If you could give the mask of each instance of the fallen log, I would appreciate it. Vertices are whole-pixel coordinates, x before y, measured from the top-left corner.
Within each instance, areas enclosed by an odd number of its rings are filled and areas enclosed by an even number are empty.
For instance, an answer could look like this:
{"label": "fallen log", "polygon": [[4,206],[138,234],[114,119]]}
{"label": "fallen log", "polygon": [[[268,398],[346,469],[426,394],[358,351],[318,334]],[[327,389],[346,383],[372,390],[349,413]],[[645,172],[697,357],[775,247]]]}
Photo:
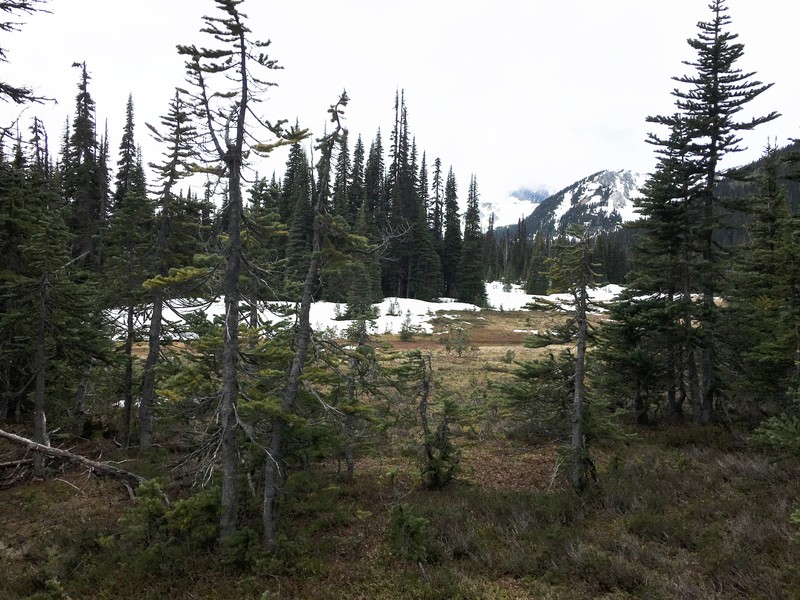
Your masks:
{"label": "fallen log", "polygon": [[34,452],[39,452],[45,455],[83,466],[100,475],[117,478],[135,488],[147,480],[143,477],[134,473],[106,463],[98,462],[65,450],[44,445],[29,439],[1,430],[0,437],[22,446]]}

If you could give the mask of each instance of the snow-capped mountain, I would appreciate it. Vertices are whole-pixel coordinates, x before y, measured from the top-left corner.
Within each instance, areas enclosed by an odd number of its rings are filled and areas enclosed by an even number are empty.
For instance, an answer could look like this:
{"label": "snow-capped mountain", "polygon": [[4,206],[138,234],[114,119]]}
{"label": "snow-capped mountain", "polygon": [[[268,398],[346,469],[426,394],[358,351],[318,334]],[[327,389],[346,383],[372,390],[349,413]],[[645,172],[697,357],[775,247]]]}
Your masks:
{"label": "snow-capped mountain", "polygon": [[582,179],[539,203],[525,221],[527,232],[531,235],[538,231],[547,232],[554,235],[574,222],[584,224],[591,233],[599,231],[609,231],[619,228],[623,222],[635,220],[637,216],[632,199],[636,197],[645,180],[645,175],[626,170],[601,171]]}
{"label": "snow-capped mountain", "polygon": [[480,201],[481,224],[484,231],[487,229],[491,215],[494,215],[494,226],[498,227],[517,223],[521,219],[531,214],[538,204],[550,196],[549,191],[542,186],[536,189],[520,188],[512,192],[505,198],[499,201]]}

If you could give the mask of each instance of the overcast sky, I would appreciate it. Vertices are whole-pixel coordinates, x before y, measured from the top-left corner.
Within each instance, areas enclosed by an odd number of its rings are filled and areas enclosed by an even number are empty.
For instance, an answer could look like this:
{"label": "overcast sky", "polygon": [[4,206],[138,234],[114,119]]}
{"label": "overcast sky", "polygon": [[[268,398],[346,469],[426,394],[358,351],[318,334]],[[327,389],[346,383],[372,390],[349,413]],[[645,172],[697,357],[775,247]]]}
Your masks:
{"label": "overcast sky", "polygon": [[[681,62],[695,58],[685,39],[696,36],[696,21],[710,19],[707,0],[337,0],[245,1],[241,6],[256,37],[273,40],[269,54],[285,68],[274,76],[278,84],[263,107],[267,119],[296,119],[319,135],[326,123],[326,110],[344,87],[352,99],[346,115],[352,141],[361,134],[367,149],[379,126],[388,141],[395,91],[404,88],[411,131],[430,162],[437,156],[456,173],[461,195],[465,197],[470,175],[475,173],[482,199],[497,201],[519,186],[546,186],[552,193],[598,170],[626,168],[649,173],[654,164],[652,148],[643,141],[653,127],[645,122],[646,115],[673,113],[672,77],[692,72]],[[73,114],[79,73],[69,65],[86,60],[99,130],[108,122],[112,155],[116,158],[128,93],[134,97],[137,142],[142,145],[146,162],[160,158],[143,123],[157,123],[176,87],[184,84],[183,62],[174,49],[177,44],[209,45],[208,35],[198,33],[203,14],[216,15],[213,0],[49,0],[50,14],[32,15],[19,33],[1,35],[11,64],[0,66],[0,80],[35,86],[37,93],[57,99],[59,104],[28,108],[22,122],[36,114],[45,120],[56,149],[67,117]],[[738,66],[775,86],[747,107],[745,117],[780,111],[784,117],[745,136],[749,151],[728,162],[729,167],[756,158],[768,141],[800,137],[800,78],[798,74],[800,3],[793,0],[728,0],[731,28],[745,45],[745,56]],[[0,117],[5,125],[18,113],[16,106],[0,105]],[[275,167],[282,176],[284,157],[277,157]]]}

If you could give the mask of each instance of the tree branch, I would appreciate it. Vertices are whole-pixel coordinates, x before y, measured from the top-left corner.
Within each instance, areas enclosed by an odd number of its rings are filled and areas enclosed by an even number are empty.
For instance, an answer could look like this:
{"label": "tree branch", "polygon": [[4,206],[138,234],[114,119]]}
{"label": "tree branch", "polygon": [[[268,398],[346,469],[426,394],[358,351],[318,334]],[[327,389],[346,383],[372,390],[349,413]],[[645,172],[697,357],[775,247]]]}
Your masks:
{"label": "tree branch", "polygon": [[43,445],[32,440],[1,430],[0,431],[0,438],[4,438],[16,444],[24,446],[31,451],[38,452],[56,458],[84,466],[100,475],[113,477],[119,479],[132,486],[136,487],[145,482],[145,478],[139,475],[119,468],[109,464],[95,461],[68,451]]}

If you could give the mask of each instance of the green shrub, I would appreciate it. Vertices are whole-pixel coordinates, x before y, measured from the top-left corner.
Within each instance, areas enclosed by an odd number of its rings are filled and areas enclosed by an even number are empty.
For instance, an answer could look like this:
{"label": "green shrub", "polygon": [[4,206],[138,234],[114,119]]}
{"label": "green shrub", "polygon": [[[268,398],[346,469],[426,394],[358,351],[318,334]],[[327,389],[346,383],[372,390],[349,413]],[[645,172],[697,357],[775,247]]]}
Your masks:
{"label": "green shrub", "polygon": [[401,329],[399,335],[400,340],[405,341],[410,341],[413,337],[414,331],[411,319],[410,311],[406,311],[406,315],[402,324],[401,325]]}
{"label": "green shrub", "polygon": [[800,418],[786,415],[772,417],[761,424],[755,432],[754,437],[757,441],[770,448],[779,452],[793,456],[800,456]]}
{"label": "green shrub", "polygon": [[422,564],[435,561],[437,554],[431,528],[430,521],[426,518],[415,515],[407,503],[393,505],[390,509],[389,522],[389,547],[393,554],[403,559]]}
{"label": "green shrub", "polygon": [[451,399],[445,399],[441,419],[435,433],[426,433],[421,473],[423,485],[429,489],[440,489],[451,483],[457,474],[461,456],[460,451],[455,450],[451,440],[449,425],[457,410],[455,402]]}

